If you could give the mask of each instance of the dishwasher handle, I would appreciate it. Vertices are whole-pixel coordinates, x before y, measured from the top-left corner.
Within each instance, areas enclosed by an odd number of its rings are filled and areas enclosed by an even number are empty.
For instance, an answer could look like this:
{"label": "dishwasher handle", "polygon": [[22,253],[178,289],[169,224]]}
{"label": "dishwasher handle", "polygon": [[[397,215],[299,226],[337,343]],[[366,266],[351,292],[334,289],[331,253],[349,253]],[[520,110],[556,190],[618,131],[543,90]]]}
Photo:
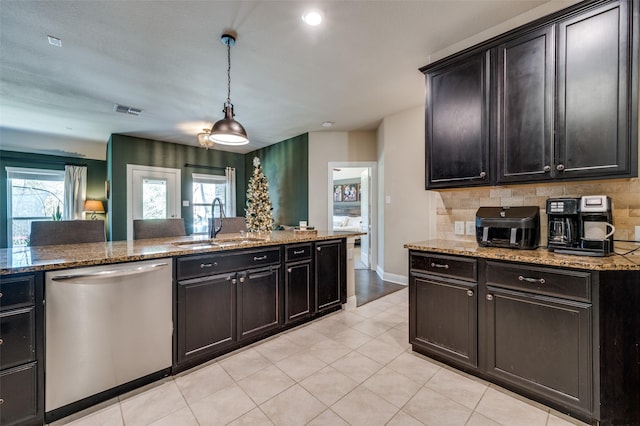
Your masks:
{"label": "dishwasher handle", "polygon": [[135,267],[110,270],[87,273],[82,273],[63,275],[56,276],[51,278],[54,281],[65,281],[77,279],[90,280],[94,280],[109,279],[115,277],[120,277],[141,274],[162,268],[168,265],[168,263],[165,262],[148,265]]}

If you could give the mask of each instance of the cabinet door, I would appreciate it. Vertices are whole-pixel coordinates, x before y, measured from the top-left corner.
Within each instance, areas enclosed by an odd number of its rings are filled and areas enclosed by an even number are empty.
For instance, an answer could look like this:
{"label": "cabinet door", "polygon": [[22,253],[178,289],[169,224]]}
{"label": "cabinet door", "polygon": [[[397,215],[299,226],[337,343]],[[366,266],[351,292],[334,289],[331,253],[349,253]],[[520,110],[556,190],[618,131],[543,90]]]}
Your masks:
{"label": "cabinet door", "polygon": [[0,399],[2,402],[0,405],[0,424],[8,426],[22,424],[43,424],[39,411],[38,380],[37,363],[31,363],[0,372]]}
{"label": "cabinet door", "polygon": [[279,285],[279,267],[268,267],[260,269],[247,271],[238,273],[238,317],[239,339],[243,339],[266,332],[279,326],[280,322]]}
{"label": "cabinet door", "polygon": [[346,274],[343,251],[344,245],[342,241],[316,242],[315,261],[315,310],[318,312],[338,306],[342,303],[346,303]]}
{"label": "cabinet door", "polygon": [[26,308],[0,313],[0,367],[3,369],[36,360],[36,337],[35,306]]}
{"label": "cabinet door", "polygon": [[553,118],[554,58],[554,32],[552,26],[524,35],[499,46],[497,50],[497,113],[495,118],[497,122],[497,182],[501,183],[549,179],[552,168]]}
{"label": "cabinet door", "polygon": [[182,281],[178,282],[178,361],[216,352],[234,343],[236,339],[236,274],[225,274]]}
{"label": "cabinet door", "polygon": [[591,305],[567,300],[488,287],[486,299],[487,324],[487,374],[561,404],[590,415],[592,408],[592,362]]}
{"label": "cabinet door", "polygon": [[287,264],[285,276],[285,322],[288,323],[310,316],[312,312],[312,296],[311,262],[307,261],[301,263]]}
{"label": "cabinet door", "polygon": [[489,184],[488,154],[489,153],[487,59],[489,52],[484,52],[460,59],[436,69],[428,71],[426,75],[426,189],[462,186],[485,185]]}
{"label": "cabinet door", "polygon": [[622,1],[599,7],[561,22],[558,27],[557,136],[556,167],[562,177],[587,177],[632,175],[634,164],[637,171],[637,130],[630,131],[629,120],[637,120],[630,114],[637,114],[637,96],[629,85],[637,85],[636,70],[632,65],[632,45],[629,28],[628,2]]}
{"label": "cabinet door", "polygon": [[467,366],[477,367],[477,303],[476,284],[445,280],[421,274],[411,274],[410,282],[409,315],[409,321],[410,343],[418,348]]}

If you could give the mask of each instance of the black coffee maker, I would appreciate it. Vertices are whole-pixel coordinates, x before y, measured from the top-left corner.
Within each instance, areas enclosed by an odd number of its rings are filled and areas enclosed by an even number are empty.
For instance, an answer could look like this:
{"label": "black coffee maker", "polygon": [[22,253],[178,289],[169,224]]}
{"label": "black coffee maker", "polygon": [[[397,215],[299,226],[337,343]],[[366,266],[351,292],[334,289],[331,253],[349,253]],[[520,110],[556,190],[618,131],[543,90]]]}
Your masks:
{"label": "black coffee maker", "polygon": [[546,201],[546,211],[548,219],[548,241],[547,245],[549,251],[560,251],[579,248],[581,243],[580,234],[580,206],[581,198],[551,198]]}

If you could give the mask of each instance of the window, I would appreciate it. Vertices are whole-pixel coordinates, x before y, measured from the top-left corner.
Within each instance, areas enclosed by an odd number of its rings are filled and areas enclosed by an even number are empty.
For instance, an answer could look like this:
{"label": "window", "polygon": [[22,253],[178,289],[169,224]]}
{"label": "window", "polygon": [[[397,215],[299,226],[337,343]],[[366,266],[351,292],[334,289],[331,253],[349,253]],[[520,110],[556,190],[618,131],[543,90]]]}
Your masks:
{"label": "window", "polygon": [[[206,234],[208,231],[208,220],[212,217],[211,208],[212,203],[216,197],[222,199],[223,208],[225,212],[225,216],[235,216],[235,212],[231,212],[225,207],[227,204],[227,180],[226,176],[200,174],[192,173],[193,183],[192,197],[193,217],[193,234]],[[217,219],[220,216],[217,210],[214,214]]]}
{"label": "window", "polygon": [[28,246],[30,234],[31,222],[35,220],[47,220],[60,219],[64,208],[64,170],[50,170],[6,167],[8,191],[7,218],[8,246]]}
{"label": "window", "polygon": [[167,179],[142,178],[142,197],[143,201],[142,210],[142,219],[161,219],[167,217]]}

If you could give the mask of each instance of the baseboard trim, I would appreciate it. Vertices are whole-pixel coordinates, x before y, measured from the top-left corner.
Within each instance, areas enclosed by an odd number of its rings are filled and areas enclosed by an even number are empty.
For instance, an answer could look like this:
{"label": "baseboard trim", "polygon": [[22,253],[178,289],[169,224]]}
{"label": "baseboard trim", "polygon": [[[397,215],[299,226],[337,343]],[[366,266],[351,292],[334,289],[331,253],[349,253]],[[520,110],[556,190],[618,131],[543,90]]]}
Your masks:
{"label": "baseboard trim", "polygon": [[377,275],[384,281],[404,285],[408,285],[408,277],[404,275],[394,274],[390,273],[386,273],[379,265],[376,269]]}

